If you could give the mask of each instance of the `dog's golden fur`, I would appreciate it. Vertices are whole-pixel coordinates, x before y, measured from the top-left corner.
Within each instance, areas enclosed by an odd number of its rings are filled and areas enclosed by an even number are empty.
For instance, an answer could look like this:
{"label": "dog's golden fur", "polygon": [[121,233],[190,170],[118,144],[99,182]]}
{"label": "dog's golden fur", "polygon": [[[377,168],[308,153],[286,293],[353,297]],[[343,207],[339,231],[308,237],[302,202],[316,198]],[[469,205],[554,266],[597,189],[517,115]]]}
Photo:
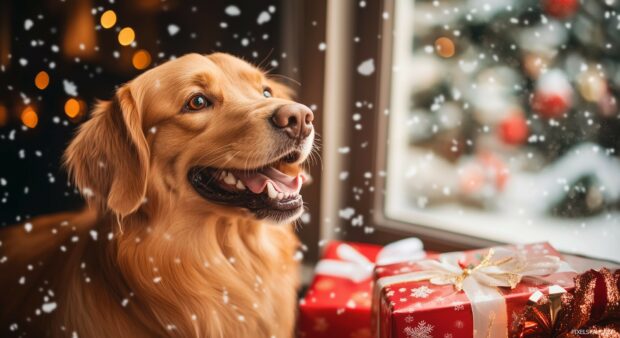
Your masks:
{"label": "dog's golden fur", "polygon": [[[194,164],[228,168],[253,168],[272,162],[278,147],[265,120],[276,106],[290,102],[286,88],[270,80],[253,66],[226,54],[199,55],[190,54],[150,70],[119,89],[113,100],[99,103],[88,121],[83,124],[65,152],[65,162],[72,178],[89,203],[87,211],[40,217],[30,220],[33,229],[27,232],[23,226],[10,227],[1,231],[0,264],[0,329],[3,335],[11,332],[34,337],[77,335],[81,337],[290,337],[293,333],[298,267],[294,255],[298,242],[290,225],[272,225],[257,219],[248,210],[216,205],[199,196],[187,182],[187,169]],[[189,94],[204,89],[215,104],[209,112],[183,114],[179,110]],[[267,99],[261,96],[262,85],[271,86],[275,97]],[[286,168],[288,172],[300,171],[297,163]],[[302,160],[308,155],[310,147],[305,147]]]}

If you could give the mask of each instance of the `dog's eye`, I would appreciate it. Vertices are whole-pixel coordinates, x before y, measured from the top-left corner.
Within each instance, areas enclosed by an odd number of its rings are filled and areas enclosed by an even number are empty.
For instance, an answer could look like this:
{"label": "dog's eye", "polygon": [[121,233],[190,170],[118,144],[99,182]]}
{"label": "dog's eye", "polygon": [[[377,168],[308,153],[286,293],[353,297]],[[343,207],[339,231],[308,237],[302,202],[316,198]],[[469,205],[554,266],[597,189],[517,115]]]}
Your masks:
{"label": "dog's eye", "polygon": [[267,98],[271,98],[272,96],[272,92],[270,88],[267,87],[263,89],[263,96]]}
{"label": "dog's eye", "polygon": [[212,104],[204,95],[200,94],[195,94],[197,95],[192,96],[186,104],[186,110],[191,111],[196,111],[201,110],[208,107],[212,105]]}

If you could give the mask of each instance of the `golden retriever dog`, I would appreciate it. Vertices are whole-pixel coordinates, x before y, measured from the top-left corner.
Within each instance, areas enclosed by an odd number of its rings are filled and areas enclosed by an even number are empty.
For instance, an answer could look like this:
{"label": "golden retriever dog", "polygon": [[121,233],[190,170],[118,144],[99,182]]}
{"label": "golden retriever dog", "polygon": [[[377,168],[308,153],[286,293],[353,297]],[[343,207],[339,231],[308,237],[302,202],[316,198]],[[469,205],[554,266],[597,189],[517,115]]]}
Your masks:
{"label": "golden retriever dog", "polygon": [[303,212],[303,201],[299,193],[304,179],[302,164],[311,152],[314,138],[313,114],[310,108],[290,100],[289,90],[252,65],[227,54],[216,53],[209,55],[190,54],[167,62],[146,72],[119,88],[112,100],[98,103],[89,120],[82,124],[65,152],[64,161],[74,183],[89,203],[87,211],[39,217],[3,230],[0,236],[0,336],[66,337],[292,337],[294,328],[299,263],[295,258],[298,242],[291,224]]}

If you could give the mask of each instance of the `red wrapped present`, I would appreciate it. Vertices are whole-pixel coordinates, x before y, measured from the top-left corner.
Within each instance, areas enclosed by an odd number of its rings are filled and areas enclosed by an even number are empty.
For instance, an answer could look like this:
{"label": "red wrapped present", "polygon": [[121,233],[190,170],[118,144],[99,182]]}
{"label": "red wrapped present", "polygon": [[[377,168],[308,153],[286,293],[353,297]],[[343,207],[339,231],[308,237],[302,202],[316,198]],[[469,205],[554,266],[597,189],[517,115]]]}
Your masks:
{"label": "red wrapped present", "polygon": [[375,267],[375,283],[373,293],[373,308],[372,321],[374,337],[387,338],[469,337],[482,338],[506,338],[515,313],[519,313],[526,304],[529,297],[535,291],[547,292],[549,285],[555,284],[569,290],[573,288],[573,277],[577,274],[548,243],[520,246],[509,246],[428,256],[425,260]]}
{"label": "red wrapped present", "polygon": [[300,302],[300,308],[298,326],[298,337],[309,338],[368,338],[372,336],[370,320],[371,316],[372,282],[373,269],[376,261],[380,261],[384,264],[398,262],[400,257],[413,257],[420,260],[425,257],[421,242],[416,238],[410,238],[390,244],[383,248],[376,245],[335,241],[330,242],[324,250],[323,257],[317,265],[314,278],[305,296]]}

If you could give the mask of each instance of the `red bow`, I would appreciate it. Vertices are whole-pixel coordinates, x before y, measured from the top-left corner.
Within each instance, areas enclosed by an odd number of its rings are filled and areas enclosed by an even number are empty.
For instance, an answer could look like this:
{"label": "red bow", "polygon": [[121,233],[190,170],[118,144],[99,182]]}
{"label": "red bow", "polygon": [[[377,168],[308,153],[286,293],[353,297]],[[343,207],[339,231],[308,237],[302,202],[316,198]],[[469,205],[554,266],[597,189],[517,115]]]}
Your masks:
{"label": "red bow", "polygon": [[551,337],[566,338],[592,337],[609,338],[620,338],[620,269],[612,273],[604,268],[598,271],[590,270],[576,277],[575,278],[575,289],[570,293],[566,293],[561,296],[558,309],[554,308],[554,302],[544,295],[533,304],[529,304],[517,317],[514,321],[510,334],[511,338],[547,338]]}

